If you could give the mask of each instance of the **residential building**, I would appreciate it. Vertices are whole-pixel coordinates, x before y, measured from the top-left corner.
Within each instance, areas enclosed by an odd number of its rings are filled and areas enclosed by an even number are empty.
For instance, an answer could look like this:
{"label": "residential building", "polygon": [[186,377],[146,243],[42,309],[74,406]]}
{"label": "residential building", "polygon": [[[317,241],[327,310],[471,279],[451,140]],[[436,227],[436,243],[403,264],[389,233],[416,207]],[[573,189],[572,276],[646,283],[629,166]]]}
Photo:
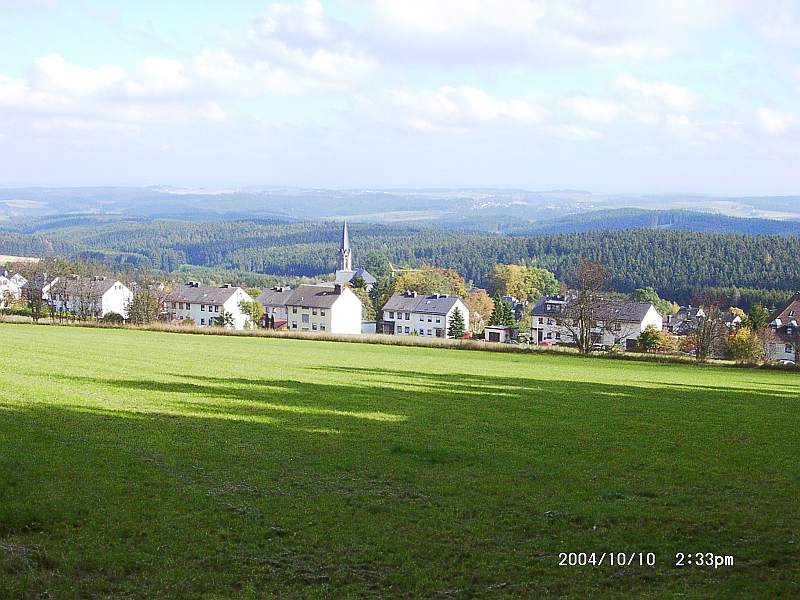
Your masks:
{"label": "residential building", "polygon": [[169,319],[182,321],[190,319],[199,327],[211,327],[217,323],[217,319],[226,313],[231,314],[233,323],[232,328],[240,330],[248,326],[250,319],[240,308],[239,304],[243,301],[252,302],[252,298],[240,287],[226,284],[219,287],[203,285],[195,281],[191,281],[178,287],[165,297],[166,314]]}
{"label": "residential building", "polygon": [[[600,300],[597,304],[592,332],[594,343],[608,346],[621,345],[628,349],[634,349],[639,335],[646,327],[652,326],[662,330],[664,320],[653,304],[613,298]],[[575,296],[571,294],[546,296],[540,300],[532,310],[531,344],[574,343],[575,339],[567,324],[570,320],[570,305]]]}
{"label": "residential building", "polygon": [[797,323],[800,319],[800,292],[798,292],[782,307],[773,314],[769,325],[773,333],[773,339],[768,342],[769,358],[773,360],[791,361],[800,365],[800,327]]}
{"label": "residential building", "polygon": [[376,278],[365,269],[360,267],[353,270],[353,255],[350,243],[349,233],[346,220],[344,220],[340,245],[338,253],[339,257],[339,268],[336,270],[334,283],[342,285],[352,284],[356,280],[361,279],[364,283],[365,288],[370,291],[376,282]]}
{"label": "residential building", "polygon": [[279,286],[262,291],[256,299],[256,301],[262,304],[265,312],[261,320],[261,327],[268,328],[281,329],[286,327],[288,322],[286,303],[293,290],[287,286]]}
{"label": "residential building", "polygon": [[44,292],[45,298],[57,313],[67,313],[78,318],[101,318],[111,313],[115,313],[125,318],[128,318],[128,309],[133,296],[131,290],[121,282],[113,277],[69,275],[65,277],[57,277],[47,285]]}
{"label": "residential building", "polygon": [[27,280],[19,273],[2,268],[0,268],[0,308],[7,306],[21,299],[23,287],[27,284]]}
{"label": "residential building", "polygon": [[414,291],[407,291],[401,294],[396,294],[391,297],[384,306],[381,313],[380,331],[385,334],[396,335],[418,335],[445,338],[447,334],[454,312],[457,308],[463,314],[465,331],[469,331],[469,310],[459,297],[446,294],[439,294],[421,295]]}
{"label": "residential building", "polygon": [[688,305],[680,307],[679,311],[673,315],[668,315],[663,318],[663,330],[677,336],[688,335],[696,330],[699,322],[706,314],[702,308],[696,306]]}
{"label": "residential building", "polygon": [[288,327],[289,331],[314,331],[338,334],[360,334],[362,329],[362,302],[349,288],[340,284],[336,284],[332,286],[320,285],[301,285],[294,289],[286,300]]}

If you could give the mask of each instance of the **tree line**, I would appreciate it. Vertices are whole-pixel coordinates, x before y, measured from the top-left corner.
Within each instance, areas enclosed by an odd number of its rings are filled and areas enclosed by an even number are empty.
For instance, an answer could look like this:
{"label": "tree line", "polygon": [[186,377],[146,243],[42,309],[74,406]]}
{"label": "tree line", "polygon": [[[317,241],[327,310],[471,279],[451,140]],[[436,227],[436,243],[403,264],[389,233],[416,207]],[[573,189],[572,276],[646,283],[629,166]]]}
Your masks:
{"label": "tree line", "polygon": [[[562,280],[575,270],[581,258],[605,265],[613,274],[611,288],[628,294],[639,288],[652,287],[661,297],[685,303],[704,289],[714,288],[729,299],[731,304],[748,308],[757,303],[775,307],[792,291],[800,289],[800,237],[733,234],[718,234],[644,229],[527,236],[510,236],[381,225],[353,224],[350,230],[357,264],[369,267],[367,259],[374,265],[412,268],[424,265],[454,270],[475,287],[490,287],[494,264],[524,264],[532,261]],[[97,261],[112,269],[153,269],[167,274],[193,269],[206,269],[239,274],[243,283],[255,283],[257,278],[319,277],[335,271],[340,230],[338,223],[277,223],[248,220],[203,222],[141,221],[101,224],[93,228],[69,227],[31,234],[0,232],[0,253],[35,256],[63,256]]]}

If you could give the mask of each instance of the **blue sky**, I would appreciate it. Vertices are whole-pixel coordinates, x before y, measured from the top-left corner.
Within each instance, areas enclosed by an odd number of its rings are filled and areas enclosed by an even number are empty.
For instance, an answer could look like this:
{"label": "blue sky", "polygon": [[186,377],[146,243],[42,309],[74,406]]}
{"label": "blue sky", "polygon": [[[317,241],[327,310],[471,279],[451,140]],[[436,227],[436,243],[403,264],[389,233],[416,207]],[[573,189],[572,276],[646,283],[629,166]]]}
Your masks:
{"label": "blue sky", "polygon": [[601,192],[694,192],[731,195],[800,193],[800,0],[695,0],[402,0],[332,0],[205,2],[0,0],[0,185],[170,185],[220,187],[273,184],[312,187],[522,187],[532,189],[577,188]]}

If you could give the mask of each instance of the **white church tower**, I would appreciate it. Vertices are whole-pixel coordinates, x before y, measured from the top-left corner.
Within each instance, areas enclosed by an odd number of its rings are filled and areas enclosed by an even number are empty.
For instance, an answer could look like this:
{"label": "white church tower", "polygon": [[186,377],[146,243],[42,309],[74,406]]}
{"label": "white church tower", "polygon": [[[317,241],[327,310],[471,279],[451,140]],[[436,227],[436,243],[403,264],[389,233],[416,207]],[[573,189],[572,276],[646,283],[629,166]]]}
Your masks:
{"label": "white church tower", "polygon": [[352,272],[352,251],[350,246],[348,229],[346,220],[345,218],[343,226],[341,242],[339,251],[340,261],[339,270]]}

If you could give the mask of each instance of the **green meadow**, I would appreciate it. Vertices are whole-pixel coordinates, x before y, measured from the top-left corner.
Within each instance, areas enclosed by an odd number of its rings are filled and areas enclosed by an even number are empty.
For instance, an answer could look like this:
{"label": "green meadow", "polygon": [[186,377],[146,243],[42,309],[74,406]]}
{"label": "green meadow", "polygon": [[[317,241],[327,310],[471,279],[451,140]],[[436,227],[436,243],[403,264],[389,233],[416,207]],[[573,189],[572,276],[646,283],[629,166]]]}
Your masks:
{"label": "green meadow", "polygon": [[[558,597],[794,597],[800,589],[800,379],[797,373],[581,358],[297,340],[192,335],[145,331],[0,324],[0,597],[97,598]],[[561,552],[655,553],[654,564],[559,566]],[[733,566],[674,565],[676,553],[708,552],[735,557]]]}

